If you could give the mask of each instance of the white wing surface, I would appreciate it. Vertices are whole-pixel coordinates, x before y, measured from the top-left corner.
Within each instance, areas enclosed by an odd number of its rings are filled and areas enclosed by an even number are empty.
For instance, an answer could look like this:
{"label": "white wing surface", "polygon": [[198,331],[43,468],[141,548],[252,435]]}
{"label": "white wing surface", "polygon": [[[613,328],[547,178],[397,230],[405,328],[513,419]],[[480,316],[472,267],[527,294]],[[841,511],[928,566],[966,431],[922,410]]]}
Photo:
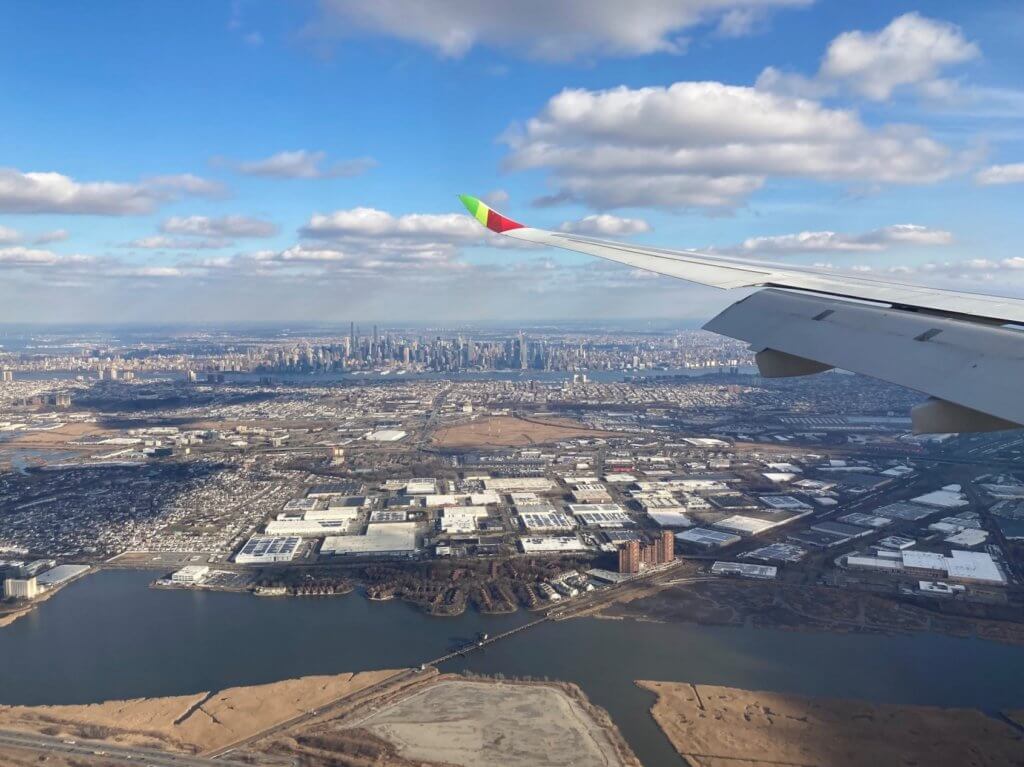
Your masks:
{"label": "white wing surface", "polygon": [[821,269],[614,242],[526,227],[499,214],[473,197],[461,197],[468,210],[485,226],[505,236],[607,259],[640,269],[718,288],[767,288],[730,307],[704,326],[708,330],[749,342],[764,376],[804,375],[838,367],[915,389],[932,397],[911,412],[915,432],[982,431],[1024,427],[1024,396],[1018,393],[1024,378],[1024,328],[1024,299],[930,288],[872,276],[859,276]]}

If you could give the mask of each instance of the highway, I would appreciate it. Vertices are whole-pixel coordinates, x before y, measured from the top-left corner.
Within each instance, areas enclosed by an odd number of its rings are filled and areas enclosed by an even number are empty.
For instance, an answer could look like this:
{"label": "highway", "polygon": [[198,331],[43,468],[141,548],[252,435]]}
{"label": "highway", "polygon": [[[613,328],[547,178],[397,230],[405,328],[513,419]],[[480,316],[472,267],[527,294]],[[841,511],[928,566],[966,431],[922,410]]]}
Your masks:
{"label": "highway", "polygon": [[14,747],[51,754],[56,753],[77,756],[86,756],[101,759],[106,763],[142,764],[153,767],[222,767],[238,763],[201,757],[142,748],[111,745],[107,743],[79,739],[51,737],[43,735],[4,730],[0,730],[0,746]]}

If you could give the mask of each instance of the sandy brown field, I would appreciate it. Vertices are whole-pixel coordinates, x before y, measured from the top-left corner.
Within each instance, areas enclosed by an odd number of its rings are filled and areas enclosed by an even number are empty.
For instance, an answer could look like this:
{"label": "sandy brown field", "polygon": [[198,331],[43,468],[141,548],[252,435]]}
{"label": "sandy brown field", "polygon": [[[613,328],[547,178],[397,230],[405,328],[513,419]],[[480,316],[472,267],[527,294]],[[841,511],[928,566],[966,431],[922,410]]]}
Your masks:
{"label": "sandy brown field", "polygon": [[0,706],[0,728],[38,732],[46,734],[108,740],[115,743],[167,748],[191,752],[203,752],[222,748],[340,698],[371,686],[397,673],[393,669],[352,674],[306,677],[258,686],[231,688],[216,692],[159,698],[112,701],[97,704],[20,707]]}
{"label": "sandy brown field", "polygon": [[651,713],[678,751],[693,767],[762,767],[782,765],[808,767],[861,767],[868,765],[903,767],[999,767],[1024,764],[1024,736],[1007,724],[976,710],[875,704],[860,701],[805,697],[684,683],[642,681],[637,684],[659,695]]}
{"label": "sandy brown field", "polygon": [[[92,423],[68,423],[59,428],[45,431],[29,431],[21,432],[7,444],[21,448],[29,447],[52,448],[65,445],[68,441],[88,435],[111,434],[114,433]],[[69,446],[75,448],[80,446]]]}
{"label": "sandy brown field", "polygon": [[443,679],[414,694],[380,710],[359,722],[358,726],[393,744],[402,758],[417,763],[422,761],[472,767],[559,767],[570,764],[576,767],[612,767],[638,764],[632,754],[623,754],[608,730],[609,723],[598,722],[584,704],[559,686],[535,684]]}
{"label": "sandy brown field", "polygon": [[579,422],[569,419],[547,419],[543,421],[527,420],[513,416],[496,416],[483,418],[471,422],[439,429],[432,437],[432,443],[440,447],[451,448],[490,447],[517,447],[548,443],[574,438],[600,438],[611,436],[613,433],[591,429]]}

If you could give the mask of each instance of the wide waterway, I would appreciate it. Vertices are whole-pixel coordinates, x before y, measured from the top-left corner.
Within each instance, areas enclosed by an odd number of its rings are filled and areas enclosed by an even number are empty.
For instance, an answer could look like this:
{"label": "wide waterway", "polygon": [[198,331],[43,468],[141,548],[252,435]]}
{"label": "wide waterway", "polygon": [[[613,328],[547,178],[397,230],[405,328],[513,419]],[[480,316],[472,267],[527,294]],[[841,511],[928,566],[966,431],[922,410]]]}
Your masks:
{"label": "wide waterway", "polygon": [[[469,612],[457,618],[432,618],[401,602],[371,603],[359,595],[313,598],[259,598],[243,594],[148,589],[154,572],[104,571],[79,580],[0,633],[0,704],[83,703],[107,699],[169,695],[268,682],[305,675],[416,665],[473,640],[479,630],[494,634],[531,619],[525,611],[509,616],[483,616]],[[930,635],[900,636],[856,635],[697,626],[588,618],[546,623],[446,665],[443,669],[560,679],[578,683],[596,704],[606,708],[647,767],[682,764],[647,712],[654,696],[635,687],[634,679],[676,680],[816,695],[849,696],[879,701],[977,707],[989,710],[1024,706],[1024,647]]]}

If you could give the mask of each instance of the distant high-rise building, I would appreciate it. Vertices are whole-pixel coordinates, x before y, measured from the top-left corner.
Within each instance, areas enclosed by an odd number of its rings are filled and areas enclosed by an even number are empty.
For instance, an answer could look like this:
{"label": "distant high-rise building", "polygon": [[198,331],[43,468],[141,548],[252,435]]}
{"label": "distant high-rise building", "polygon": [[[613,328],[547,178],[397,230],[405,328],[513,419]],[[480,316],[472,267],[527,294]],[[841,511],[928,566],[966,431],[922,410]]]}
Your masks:
{"label": "distant high-rise building", "polygon": [[4,371],[0,371],[0,381],[7,382],[13,381],[13,371],[6,369],[2,370]]}
{"label": "distant high-rise building", "polygon": [[35,576],[25,578],[7,578],[4,582],[4,597],[11,599],[33,599],[38,595],[39,591],[37,580]]}

